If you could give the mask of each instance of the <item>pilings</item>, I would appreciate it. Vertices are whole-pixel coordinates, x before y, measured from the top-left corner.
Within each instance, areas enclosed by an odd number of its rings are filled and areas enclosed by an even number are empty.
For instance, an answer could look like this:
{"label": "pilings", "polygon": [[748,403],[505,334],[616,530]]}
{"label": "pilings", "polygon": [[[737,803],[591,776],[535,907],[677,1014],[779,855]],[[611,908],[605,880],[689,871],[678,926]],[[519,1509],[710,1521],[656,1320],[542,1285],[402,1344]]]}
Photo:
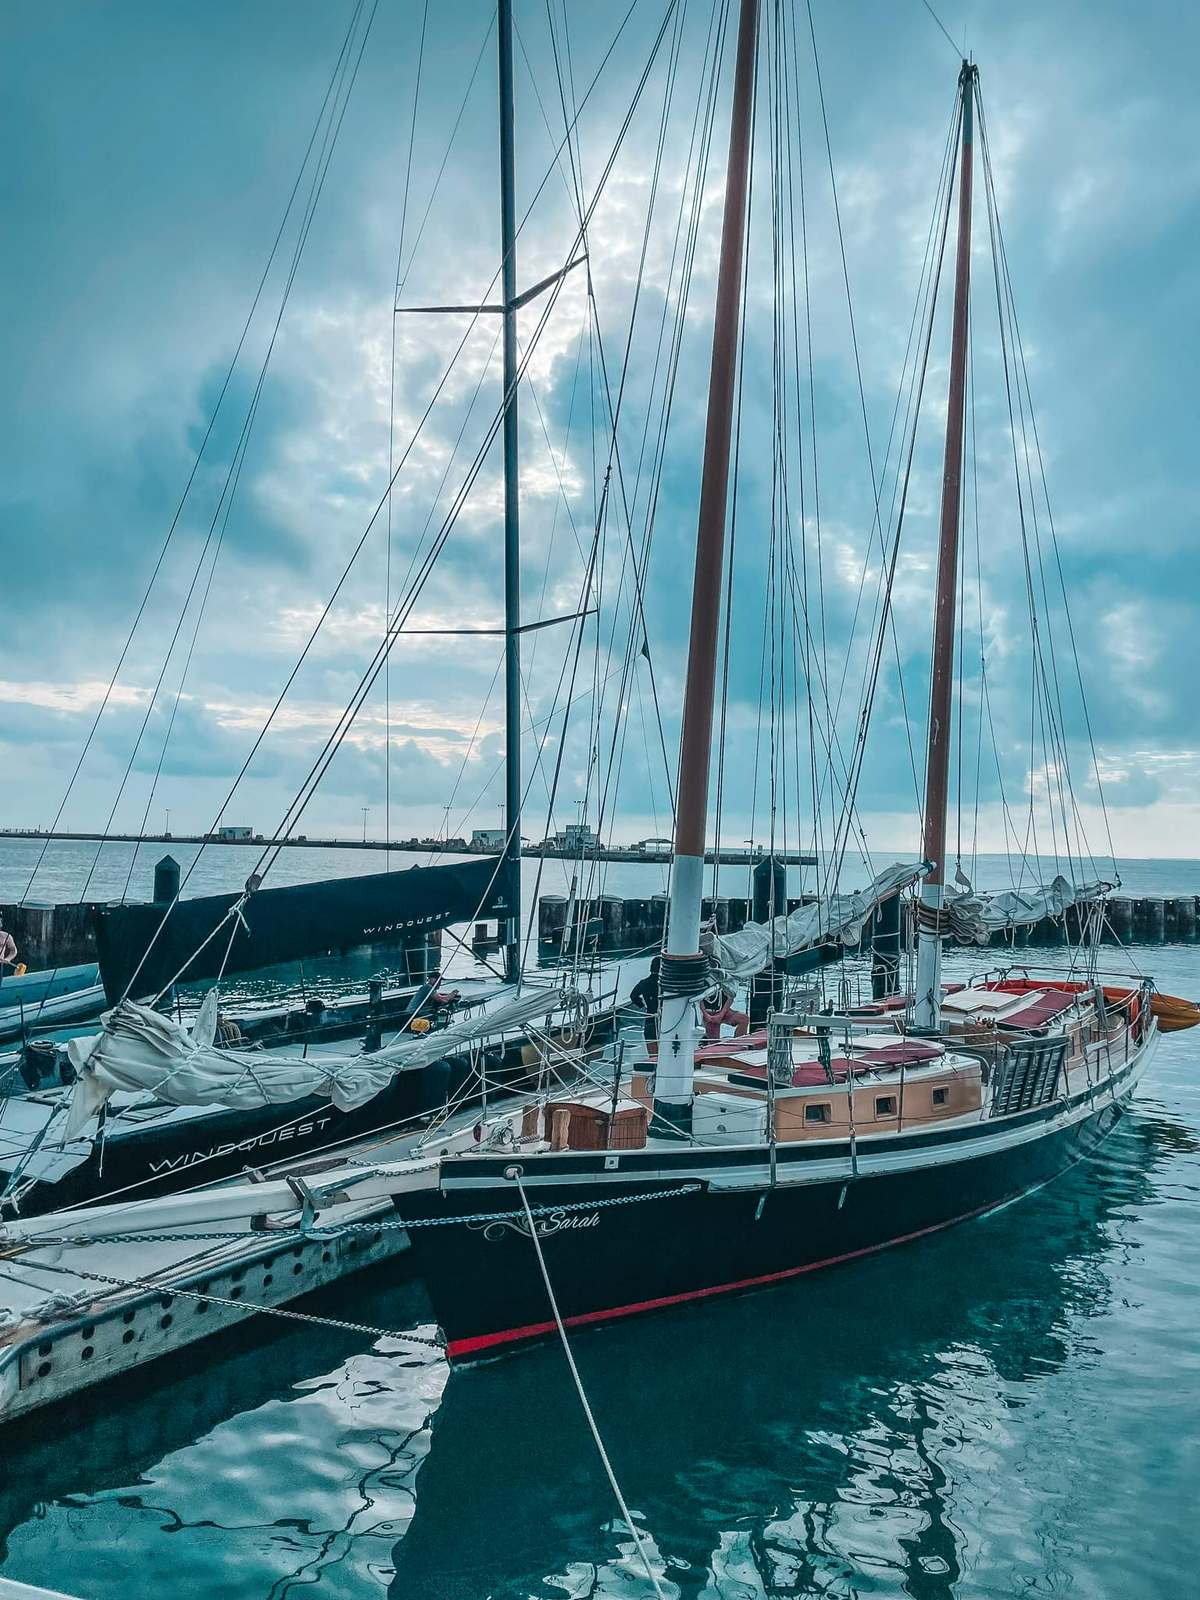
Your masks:
{"label": "pilings", "polygon": [[98,959],[93,918],[100,905],[89,902],[54,905],[42,901],[0,905],[0,923],[13,937],[17,945],[18,957],[31,970],[92,963]]}
{"label": "pilings", "polygon": [[[538,908],[538,953],[547,960],[564,947],[573,950],[578,939],[588,951],[603,954],[653,952],[662,947],[668,901],[666,895],[636,898],[605,896],[577,903],[568,929],[569,901],[563,896],[542,896]],[[1107,944],[1192,943],[1200,936],[1200,895],[1168,897],[1109,898],[1100,941]],[[1072,907],[1064,918],[1045,918],[1035,924],[993,934],[989,944],[998,948],[1020,949],[1076,943],[1090,935],[1091,924],[1086,907]],[[861,950],[871,952],[876,937],[886,941],[889,967],[894,949],[912,949],[911,912],[905,901],[897,929],[895,900],[864,927]],[[754,915],[754,905],[744,898],[721,896],[703,901],[704,921],[712,920],[720,934],[739,931]],[[785,908],[789,913],[813,897],[788,897]]]}

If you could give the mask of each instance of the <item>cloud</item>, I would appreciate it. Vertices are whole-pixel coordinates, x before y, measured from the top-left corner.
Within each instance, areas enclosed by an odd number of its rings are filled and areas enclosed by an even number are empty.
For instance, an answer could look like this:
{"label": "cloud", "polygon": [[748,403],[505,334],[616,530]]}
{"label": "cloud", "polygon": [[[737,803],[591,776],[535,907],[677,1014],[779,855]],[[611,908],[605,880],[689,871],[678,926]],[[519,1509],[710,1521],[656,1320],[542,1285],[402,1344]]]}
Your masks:
{"label": "cloud", "polygon": [[[300,4],[282,35],[268,13],[220,7],[203,21],[184,13],[20,17],[11,90],[0,111],[13,161],[2,181],[14,241],[0,265],[8,318],[0,460],[5,609],[0,658],[0,720],[13,822],[51,815],[147,584],[217,396],[345,24],[323,6]],[[144,805],[186,659],[187,679],[154,798],[206,827],[386,491],[389,461],[409,454],[247,778],[245,805],[261,828],[281,812],[349,700],[486,440],[502,387],[495,319],[480,318],[427,421],[421,419],[468,324],[461,317],[391,315],[413,68],[402,16],[381,9],[274,351],[194,650],[190,644],[207,567],[171,641],[218,507],[278,304],[286,253],[270,281],[71,809],[105,815],[167,651],[163,687],[134,768],[130,807]],[[1088,30],[1033,3],[975,18],[996,183],[1092,725],[1123,849],[1155,849],[1166,807],[1174,839],[1191,800],[1198,603],[1180,578],[1194,549],[1200,489],[1190,424],[1200,171],[1184,47],[1154,48],[1155,29],[1110,5]],[[678,732],[707,389],[726,110],[718,114],[656,507],[645,603],[660,707],[641,657],[616,710],[627,639],[641,640],[625,564],[645,527],[678,286],[688,150],[705,30],[688,19],[645,263],[641,250],[664,75],[655,76],[588,232],[589,268],[572,273],[533,352],[520,399],[525,620],[575,611],[597,518],[603,527],[599,621],[590,624],[562,761],[564,802],[607,790],[611,831],[661,830],[667,807],[657,712],[672,765]],[[788,828],[812,831],[811,743],[826,814],[852,748],[882,564],[816,82],[803,38],[792,180],[804,162],[807,296],[798,288],[801,382],[789,396],[781,470],[774,421],[775,321],[764,115],[749,257],[727,714],[726,832],[764,829],[774,659],[777,748],[787,741]],[[964,536],[963,782],[993,843],[1004,836],[999,801],[1047,803],[1045,767],[1067,747],[1080,805],[1097,824],[1090,749],[1036,459],[1019,508],[983,221],[976,233],[973,445],[979,480],[978,563],[973,500]],[[887,441],[954,86],[944,41],[898,7],[872,17],[876,48],[864,56],[853,8],[816,24],[875,470],[888,524],[899,450]],[[387,730],[393,804],[422,832],[471,810],[491,821],[501,747],[500,637],[416,631],[399,639],[310,813],[345,832],[369,803],[382,818]],[[406,305],[479,299],[498,266],[492,61],[487,54],[418,242],[418,230],[487,19],[466,5],[444,11],[429,47],[406,227]],[[870,835],[888,843],[914,839],[927,684],[948,345],[942,296],[874,717],[857,799]],[[411,613],[410,629],[498,628],[503,620],[500,457],[495,442]],[[531,808],[546,804],[536,756],[556,760],[574,636],[566,625],[524,639]],[[556,100],[543,20],[522,22],[535,80],[519,75],[519,206],[527,205],[550,161]],[[653,27],[639,12],[579,124],[585,188],[594,185]],[[554,172],[519,239],[519,277],[525,285],[561,266],[575,226],[569,178]],[[577,85],[588,82],[616,23],[600,11],[570,19]],[[1028,550],[1047,674],[1063,686],[1049,711],[1034,698],[1024,551]],[[620,459],[608,476],[607,415],[620,393]],[[533,341],[544,299],[520,314],[522,349]],[[788,637],[796,605],[808,616],[809,646]]]}

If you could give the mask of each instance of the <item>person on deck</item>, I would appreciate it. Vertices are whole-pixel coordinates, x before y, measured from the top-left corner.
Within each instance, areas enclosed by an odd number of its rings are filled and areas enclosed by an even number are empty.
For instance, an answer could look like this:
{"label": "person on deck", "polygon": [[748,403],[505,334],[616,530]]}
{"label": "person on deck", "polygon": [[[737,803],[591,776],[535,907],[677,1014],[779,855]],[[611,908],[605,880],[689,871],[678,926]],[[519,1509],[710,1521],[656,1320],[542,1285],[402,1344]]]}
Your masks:
{"label": "person on deck", "polygon": [[[0,968],[15,968],[17,964],[17,946],[14,937],[0,925]],[[0,976],[4,975],[0,970]]]}
{"label": "person on deck", "polygon": [[661,959],[656,956],[651,962],[649,974],[632,987],[630,998],[631,1005],[645,1013],[644,1028],[644,1037],[647,1042],[655,1042],[658,1036],[657,1027],[660,997],[659,978]]}
{"label": "person on deck", "polygon": [[734,992],[722,985],[709,990],[702,998],[700,1003],[701,1013],[706,1040],[720,1040],[722,1025],[731,1025],[735,1037],[740,1037],[750,1033],[750,1016],[733,1008]]}

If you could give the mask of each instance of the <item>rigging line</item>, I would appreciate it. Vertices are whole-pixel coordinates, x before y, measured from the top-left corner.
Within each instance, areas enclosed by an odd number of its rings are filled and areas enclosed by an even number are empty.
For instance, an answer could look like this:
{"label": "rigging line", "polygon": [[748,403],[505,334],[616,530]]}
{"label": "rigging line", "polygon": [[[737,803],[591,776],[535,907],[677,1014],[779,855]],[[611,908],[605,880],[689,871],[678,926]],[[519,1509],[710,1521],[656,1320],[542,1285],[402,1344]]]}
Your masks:
{"label": "rigging line", "polygon": [[[1025,416],[1025,405],[1021,386],[1020,369],[1016,364],[1013,325],[1014,299],[1001,248],[1000,270],[1005,276],[1005,309],[1014,350],[1014,368],[1020,424],[1038,573],[1047,622],[1046,635],[1050,665],[1050,682],[1046,679],[1044,657],[1042,691],[1050,734],[1046,750],[1047,804],[1053,806],[1052,769],[1057,785],[1066,845],[1070,862],[1070,826],[1074,817],[1078,859],[1082,862],[1085,852],[1097,877],[1100,872],[1080,831],[1080,818],[1071,777],[1066,735],[1066,724],[1054,642],[1054,630],[1050,623],[1050,603],[1045,571]],[[994,189],[989,183],[992,213],[996,224],[994,243],[999,239],[999,220]],[[1051,681],[1057,706],[1057,721],[1050,697]],[[1067,806],[1064,777],[1071,796],[1071,811]],[[985,155],[985,177],[991,178]]]}
{"label": "rigging line", "polygon": [[[528,80],[544,125],[553,145],[555,137],[542,99],[533,67],[519,25],[514,16],[513,23],[514,31],[525,67]],[[555,154],[555,161],[569,202],[574,203],[575,199],[573,187],[561,160],[562,150],[560,145]]]}
{"label": "rigging line", "polygon": [[[1045,662],[1042,653],[1024,502],[1017,441],[1016,411],[1013,401],[998,249],[996,244],[992,193],[985,181],[995,289],[1016,488],[1027,599],[1032,639],[1030,740],[1029,833],[1033,840],[1035,857],[1039,855],[1036,828],[1036,782],[1034,777],[1037,729],[1040,718],[1044,759],[1048,765],[1049,749],[1046,739],[1044,696],[1038,691],[1045,685]],[[1047,764],[1048,816],[1051,828],[1051,841],[1057,857],[1057,832],[1054,826],[1052,796]]]}
{"label": "rigging line", "polygon": [[[662,334],[666,325],[666,316],[669,305],[670,294],[667,290],[659,323],[659,330],[650,384],[652,396],[658,380],[659,365],[662,355]],[[669,271],[669,284],[674,281],[675,267],[678,257],[678,243],[689,185],[685,182],[680,199],[680,210],[675,228],[675,242],[672,248],[672,260]],[[645,448],[650,428],[650,411],[648,411],[642,434],[642,444],[638,453],[637,469],[635,469],[635,479],[639,484],[642,477],[643,458],[645,460]],[[698,110],[693,118],[693,127],[688,155],[686,159],[686,171],[691,169],[691,158],[696,147],[696,133],[699,123],[699,101]],[[643,533],[643,553],[640,568],[645,568],[645,561],[648,556],[648,536],[650,536],[650,517],[648,517],[648,525]],[[712,16],[710,16],[709,27],[709,39],[706,43],[706,52],[703,59],[709,59],[709,51],[712,44]],[[670,764],[664,751],[664,765],[667,775],[667,786],[670,786]],[[566,35],[565,43],[568,54],[568,70],[570,70],[570,35]],[[663,412],[665,419],[669,403],[669,394],[664,394]],[[661,460],[656,465],[656,476],[653,481],[658,483],[661,472]],[[598,309],[592,297],[592,314],[598,321]],[[659,722],[661,722],[661,711],[656,703],[656,709],[659,713]],[[651,675],[653,675],[653,661],[651,661]],[[610,397],[610,413],[613,408]],[[624,467],[620,468],[624,479]],[[635,486],[635,496],[637,496],[637,486]],[[562,90],[559,97],[562,99]]]}
{"label": "rigging line", "polygon": [[[416,126],[424,61],[428,8],[428,0],[424,0],[405,171],[395,272],[392,285],[391,304],[393,311],[399,297],[399,280],[406,230]],[[390,844],[391,798],[391,715],[390,670],[384,676],[385,721],[384,774],[385,805],[384,810],[385,844]],[[396,348],[396,317],[390,316],[390,359],[388,457],[388,476],[390,484],[394,463]],[[391,598],[393,524],[393,496],[389,489],[387,514],[385,569],[385,618],[390,615]],[[390,866],[390,850],[385,856],[385,866]]]}
{"label": "rigging line", "polygon": [[[951,708],[952,722],[957,712],[957,732],[951,731],[952,747],[955,755],[956,863],[957,872],[962,872],[962,835],[964,730],[963,715],[964,708],[965,606],[967,578],[965,561],[956,561],[958,594],[957,641],[958,663],[955,701]],[[964,469],[961,476],[958,500],[959,528],[966,528],[967,474]],[[968,359],[973,348],[971,307],[967,304],[967,341]],[[973,395],[973,373],[968,373],[968,380]]]}
{"label": "rigging line", "polygon": [[982,692],[985,652],[979,513],[978,455],[976,423],[974,335],[974,318],[968,318],[968,384],[974,525],[975,573],[979,641],[981,686],[977,720],[975,764],[974,808],[971,863],[971,878],[974,885],[977,877],[977,865],[984,709]]}
{"label": "rigging line", "polygon": [[[240,783],[254,756],[261,745],[314,642],[321,627],[328,616],[384,505],[395,477],[403,468],[430,413],[449,377],[458,358],[482,312],[477,310],[472,316],[470,323],[422,415],[391,480],[355,546],[331,594],[306,642],[298,659],[294,664],[281,692],[236,776],[218,815],[222,814]],[[634,94],[633,100],[628,110],[592,203],[593,209],[598,203],[630,123],[665,32],[675,1],[671,1],[657,35],[648,60]],[[205,848],[202,844],[182,880],[179,890],[167,908],[126,988],[127,994],[166,926],[174,907],[182,896],[183,890],[193,874]],[[590,95],[614,50],[630,14],[634,7],[630,5],[584,96],[584,104]],[[274,845],[275,851],[274,861],[282,847],[277,843],[283,824],[281,823],[260,859],[260,866]],[[560,277],[554,288],[542,320],[543,327],[557,299],[563,281]],[[357,712],[358,704],[349,709],[349,717],[330,754],[331,758]],[[439,542],[430,554],[434,560],[438,550],[449,532],[453,517],[445,525]],[[488,448],[503,416],[503,405],[483,449]],[[376,661],[386,661],[392,642],[390,638],[383,653],[376,651]],[[548,172],[534,196],[530,209],[548,180]],[[501,270],[498,266],[488,293],[498,278]],[[311,797],[311,789],[300,808],[301,813]],[[518,234],[529,214],[528,210],[517,230]],[[369,676],[368,689],[375,680],[375,676]],[[517,372],[514,382],[520,382],[521,371]],[[426,577],[431,562],[424,563]],[[566,259],[573,259],[575,245]],[[299,795],[290,810],[299,802]],[[508,397],[504,396],[504,404],[508,404]],[[373,669],[377,677],[378,665]],[[328,766],[328,759],[321,770]],[[339,717],[339,726],[344,718]]]}
{"label": "rigging line", "polygon": [[[375,0],[360,46],[349,88],[345,88],[346,57],[334,95],[334,106],[342,102],[335,122],[332,111],[325,129],[279,309],[251,402],[201,551],[131,753],[80,896],[81,903],[86,896],[133,768],[161,689],[219,520],[221,526],[179,688],[169,722],[151,791],[152,799],[169,743],[180,698],[222,546],[245,459],[270,359],[315,213],[378,4]],[[126,893],[140,850],[135,844],[125,885]]]}
{"label": "rigging line", "polygon": [[[888,568],[883,611],[874,648],[874,660],[853,755],[853,782],[847,797],[847,807],[853,806],[862,767],[866,736],[873,704],[884,643],[886,619],[889,613],[904,516],[910,483],[920,406],[928,365],[937,302],[936,287],[940,282],[953,193],[953,171],[946,192],[946,203],[937,258],[938,268],[936,278],[935,293],[931,296],[924,348],[900,503]],[[839,845],[842,829],[840,822],[835,837],[835,866],[839,867],[844,844]],[[957,96],[959,119],[962,114],[961,91]]]}
{"label": "rigging line", "polygon": [[929,0],[920,0],[925,9],[953,51],[957,61],[962,62],[963,52],[955,42],[953,38],[940,19]]}
{"label": "rigging line", "polygon": [[[1024,350],[1008,266],[1007,253],[997,205],[996,209],[996,229],[1005,279],[1008,286],[1008,300],[1015,345],[1029,405],[1029,412],[1045,506],[1070,640],[1081,704],[1084,716],[1110,856],[1115,874],[1119,877],[1105,800],[1082,675],[1073,621],[1050,500],[1044,462],[1033,404]],[[981,105],[981,144],[989,183],[994,189],[985,114]]]}
{"label": "rigging line", "polygon": [[[619,445],[619,422],[629,369],[635,327],[639,308],[655,205],[657,199],[670,110],[674,94],[682,35],[683,7],[677,9],[675,32],[669,52],[664,98],[632,306],[616,400],[613,402],[591,271],[589,261],[587,283],[610,428],[610,437],[606,481],[615,458],[630,553],[634,554],[631,509],[625,490],[623,465]],[[661,713],[645,615],[642,575],[635,555],[633,563],[633,580],[638,620],[641,625],[672,808],[674,800]],[[547,11],[564,123],[576,127],[578,115],[568,124],[568,112],[552,12],[547,0]],[[575,153],[567,137],[577,204],[582,206],[581,167],[577,174]]]}
{"label": "rigging line", "polygon": [[[1031,400],[1031,417],[1039,466],[1051,532],[1051,539],[1067,623],[1080,698],[1110,855],[1118,886],[1120,881],[1106,802],[1088,706],[1083,686],[1083,678],[1072,614],[1070,608],[1060,550],[1048,496],[1048,489],[1039,438]],[[1019,348],[1020,358],[1024,368],[1024,352]],[[1028,379],[1026,373],[1026,387],[1028,392]],[[1003,240],[1001,235],[1001,247],[1003,253]],[[1012,312],[1015,320],[1015,305]],[[1019,340],[1019,326],[1016,331]]]}
{"label": "rigging line", "polygon": [[[196,613],[195,621],[152,781],[138,832],[144,836],[147,829],[150,813],[157,790],[202,623],[210,594],[228,518],[227,517],[212,557],[205,586]],[[127,898],[140,850],[140,843],[134,847],[121,896],[122,904]]]}
{"label": "rigging line", "polygon": [[[493,675],[483,707],[480,712],[446,805],[447,819],[447,836],[449,836],[449,812],[454,804],[481,726],[503,665],[503,651]],[[483,789],[479,791],[470,809],[460,821],[460,830],[471,817],[495,775],[504,766],[502,761],[489,777]],[[582,344],[581,339],[578,353],[567,427],[568,439],[574,411],[575,398]],[[548,549],[546,567],[544,572],[541,598],[543,609],[548,581],[551,553]],[[533,638],[533,647],[530,653],[530,669],[537,650],[540,634],[534,633]],[[438,859],[442,852],[435,849],[430,856],[430,863]],[[490,360],[481,371],[481,380],[490,365]],[[558,506],[556,501],[555,526],[557,525],[557,512]],[[551,538],[553,542],[554,531],[552,527]]]}
{"label": "rigging line", "polygon": [[470,75],[435,176],[426,205],[411,248],[408,264],[402,277],[398,260],[395,303],[399,302],[410,276],[431,210],[464,115],[492,32],[496,22],[495,7],[489,13]]}
{"label": "rigging line", "polygon": [[[882,552],[885,542],[879,502],[881,485],[877,479],[873,454],[856,324],[832,153],[831,140],[811,0],[805,0],[813,49],[814,66],[829,169],[834,210],[862,421],[872,491],[873,525],[878,532]],[[919,809],[921,800],[897,634],[894,615],[889,610],[889,625],[897,667],[897,677],[913,779]],[[822,625],[824,629],[824,614],[822,597]],[[813,422],[815,436],[815,414]]]}
{"label": "rigging line", "polygon": [[[942,162],[909,329],[886,445],[881,480],[886,476],[894,439],[900,439],[888,513],[889,527],[894,515],[901,482],[900,470],[904,441],[908,436],[918,372],[919,341],[933,286],[931,275],[938,223],[942,213],[944,186],[948,181],[954,152],[957,123],[957,100],[949,124]],[[860,577],[850,629],[851,643],[855,635],[870,563],[869,546]],[[873,633],[880,601],[883,572],[876,592],[868,638]],[[848,647],[839,687],[837,705],[841,705],[850,656]],[[896,427],[907,388],[903,423],[898,437]],[[923,801],[918,782],[917,811],[919,818],[923,809]],[[910,355],[914,358],[911,378],[906,382]],[[913,757],[910,738],[910,765]]]}
{"label": "rigging line", "polygon": [[[266,736],[291,686],[299,672],[320,630],[337,600],[339,594],[379,515],[385,504],[395,479],[403,469],[429,416],[449,379],[454,367],[466,344],[482,312],[477,311],[472,316],[469,324],[426,406],[385,490],[383,495],[350,555],[329,598],[309,635],[298,659],[294,664],[274,705],[251,747],[218,813],[218,818],[223,813],[245,774],[253,758]],[[183,891],[195,870],[205,848],[203,843],[184,876],[178,892],[168,907],[143,956],[130,980],[130,985],[132,985],[166,924],[175,905],[182,896]],[[600,187],[593,201],[593,206],[597,203],[617,152],[626,132],[638,99],[653,60],[653,53],[647,67],[625,121],[618,139],[617,149],[614,150]],[[431,565],[431,557],[436,560],[436,555],[449,531],[450,526],[456,513],[452,513],[450,520],[444,525],[442,533],[423,565],[425,577]],[[549,302],[544,311],[540,326],[544,326],[561,290],[563,280],[560,278],[552,291]],[[494,422],[488,439],[485,443],[484,452],[489,447],[503,414],[503,406]],[[258,864],[261,865],[266,855],[279,836],[280,829],[278,828]],[[594,87],[604,64],[603,61],[588,91]],[[665,20],[655,45],[655,54],[665,28]],[[616,38],[605,57],[605,62],[615,46]],[[477,475],[479,463],[478,457],[473,471]],[[351,722],[359,707],[355,706],[350,718]],[[493,286],[501,268],[497,268],[496,274],[492,281]],[[342,730],[342,737],[348,727],[348,722]],[[390,651],[391,642],[390,638],[386,648]],[[518,372],[516,381],[520,380],[521,372]],[[387,659],[385,653],[382,659]],[[420,581],[425,581],[423,576]],[[340,716],[339,726],[342,720]]]}
{"label": "rigging line", "polygon": [[662,1587],[651,1565],[641,1533],[635,1524],[609,1458],[578,1370],[550,1279],[536,1225],[521,1178],[520,1168],[512,1168],[512,1172],[523,1207],[528,1234],[533,1246],[550,1306],[578,1397],[611,1488],[638,1552],[647,1577],[659,1600],[667,1600]]}
{"label": "rigging line", "polygon": [[[178,524],[207,447],[273,264],[306,169],[345,55],[349,48],[364,1],[359,0],[344,38],[279,225],[237,343],[158,556],[98,710],[71,775],[49,831],[51,835],[56,831],[118,679]],[[36,860],[22,898],[29,897],[51,840],[47,837]]]}
{"label": "rigging line", "polygon": [[[144,733],[200,571],[224,502],[224,513],[176,693],[145,808],[140,831],[144,833],[160,778],[211,590],[239,484],[270,358],[313,220],[374,17],[377,0],[363,34],[353,76],[343,98],[335,127],[331,118],[310,190],[279,312],[238,443],[191,586],[181,609],[179,620],[143,724]],[[135,845],[121,898],[125,900],[140,851]],[[131,768],[141,741],[140,733],[131,758]],[[123,781],[117,797],[117,805],[124,787]]]}
{"label": "rigging line", "polygon": [[355,65],[343,94],[340,85],[341,105],[335,123],[332,116],[326,130],[320,159],[315,170],[305,211],[275,323],[259,374],[257,383],[205,542],[171,638],[170,643],[107,820],[102,837],[80,895],[81,904],[86,896],[134,764],[179,636],[224,504],[226,524],[232,503],[232,495],[240,476],[271,357],[341,128],[379,2],[375,0],[362,33]]}
{"label": "rigging line", "polygon": [[[397,609],[397,620],[377,652],[301,788],[259,859],[264,875],[277,858],[287,833],[299,821],[328,765],[353,721],[387,657],[452,528],[501,425],[508,399],[506,395],[450,512],[420,570],[413,589]],[[566,259],[571,260],[578,248],[584,227],[598,206],[650,75],[674,5],[672,0],[658,33],[581,228]],[[513,379],[514,387],[521,381],[540,337],[553,311],[565,281],[560,275],[550,293],[531,342]],[[509,827],[516,827],[519,819],[511,819]],[[371,520],[378,516],[382,500]]]}
{"label": "rigging line", "polygon": [[412,114],[410,122],[409,135],[401,213],[401,223],[397,255],[396,298],[399,299],[399,284],[400,264],[403,257],[413,158],[415,146],[415,130],[419,105],[424,62],[429,0],[424,0],[416,68]]}
{"label": "rigging line", "polygon": [[[1022,509],[1022,535],[1025,552],[1028,597],[1031,610],[1031,624],[1034,630],[1034,695],[1038,695],[1039,683],[1035,674],[1041,668],[1039,710],[1041,716],[1048,812],[1057,864],[1057,831],[1054,826],[1052,764],[1057,778],[1069,859],[1069,837],[1070,819],[1062,786],[1064,769],[1071,784],[1065,744],[1065,720],[1061,732],[1055,726],[1048,679],[1037,626],[1032,574],[1025,535],[1019,465],[1016,446],[1016,428],[1010,389],[1009,394],[1010,429],[1013,441],[1014,465],[1018,479],[1018,502]],[[994,190],[989,181],[987,191],[989,211],[989,224],[997,289],[998,312],[1002,312],[1001,338],[1005,359],[1006,387],[1008,383],[1007,349],[1003,313],[1007,312],[1009,333],[1012,329],[1013,305],[1010,280],[1007,284],[1002,306],[999,286],[1003,265],[1001,252],[997,250],[998,222]],[[1034,530],[1038,569],[1048,613],[1049,603],[1036,514],[1036,500],[1029,457],[1019,370],[1016,366],[1014,353],[1014,374],[1016,378],[1022,437],[1025,450],[1026,472]],[[1052,673],[1061,717],[1062,704],[1053,647],[1053,631],[1050,629],[1050,656]],[[1078,840],[1078,810],[1071,785],[1072,802],[1075,807]],[[985,180],[990,180],[990,168],[985,157]],[[1031,807],[1033,802],[1033,786],[1031,782]],[[1047,739],[1047,719],[1051,736]],[[1099,873],[1093,858],[1093,871]]]}
{"label": "rigging line", "polygon": [[[651,550],[658,496],[661,487],[666,443],[697,241],[703,185],[711,144],[727,8],[722,6],[719,21],[715,4],[710,15],[705,51],[706,64],[712,47],[711,65],[703,120],[700,115],[705,93],[698,99],[689,146],[688,168],[694,151],[698,155],[691,216],[681,272],[679,301],[660,410],[660,418],[640,553],[635,563],[635,594],[641,611],[642,635],[647,641],[647,654],[662,758],[672,812],[674,808],[673,770],[667,751],[653,662],[648,653],[648,635],[644,615],[644,586]],[[669,279],[673,279],[688,186],[685,180],[676,225]],[[664,299],[651,384],[652,392],[660,361],[668,300]],[[632,524],[624,480],[623,461],[618,451],[617,464],[627,524],[632,538]],[[650,420],[648,410],[639,450],[637,476],[640,483]],[[613,409],[606,368],[604,374],[610,416]],[[632,652],[635,641],[632,626],[626,651]],[[695,141],[700,128],[699,150]],[[638,482],[633,492],[636,504]]]}

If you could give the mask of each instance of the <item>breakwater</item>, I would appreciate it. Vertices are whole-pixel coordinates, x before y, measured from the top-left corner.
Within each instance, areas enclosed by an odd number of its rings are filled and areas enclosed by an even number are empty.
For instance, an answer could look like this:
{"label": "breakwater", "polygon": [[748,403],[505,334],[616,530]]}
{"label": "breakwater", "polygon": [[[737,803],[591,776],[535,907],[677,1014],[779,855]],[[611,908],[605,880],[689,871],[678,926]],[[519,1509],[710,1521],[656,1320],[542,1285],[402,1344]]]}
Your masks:
{"label": "breakwater", "polygon": [[[658,949],[663,941],[668,903],[666,893],[645,897],[600,896],[572,907],[567,897],[544,895],[538,901],[538,940],[540,953],[547,956],[565,944],[571,949],[579,938],[602,954]],[[1112,897],[1108,900],[1100,942],[1107,944],[1195,943],[1200,922],[1200,895],[1179,896]],[[1090,929],[1089,906],[1071,907],[1062,918],[1045,918],[1031,926],[994,933],[991,946],[1013,948],[1078,943]],[[703,900],[704,919],[714,919],[718,933],[740,931],[752,914],[752,902],[746,898],[720,896]],[[901,934],[904,949],[912,942],[911,916],[906,901]],[[812,902],[812,895],[788,898],[787,912]],[[862,938],[867,941],[873,930],[869,921]]]}

